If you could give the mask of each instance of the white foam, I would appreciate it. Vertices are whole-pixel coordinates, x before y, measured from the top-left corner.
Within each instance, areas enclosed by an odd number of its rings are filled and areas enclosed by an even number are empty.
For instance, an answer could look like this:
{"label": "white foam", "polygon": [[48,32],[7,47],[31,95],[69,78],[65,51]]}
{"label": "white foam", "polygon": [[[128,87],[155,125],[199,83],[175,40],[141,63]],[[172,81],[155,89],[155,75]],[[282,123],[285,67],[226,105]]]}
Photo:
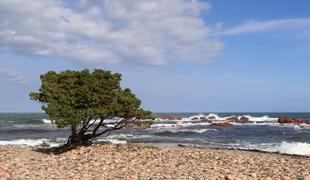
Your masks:
{"label": "white foam", "polygon": [[295,130],[310,129],[310,125],[308,124],[298,124],[298,125],[291,123],[287,123],[283,124],[275,122],[259,122],[255,123],[257,122],[244,123],[234,122],[235,124],[233,125],[241,125],[245,126],[243,125],[250,126],[273,126],[277,127],[294,128]]}
{"label": "white foam", "polygon": [[180,122],[179,123],[173,124],[168,124],[160,123],[154,124],[150,127],[153,128],[177,128],[182,127],[197,126],[206,126],[211,124],[208,122],[196,123],[186,122],[188,123]]}
{"label": "white foam", "polygon": [[33,147],[40,146],[44,144],[46,144],[50,147],[56,147],[62,145],[59,143],[54,142],[50,142],[50,140],[46,139],[16,139],[18,140],[4,141],[0,141],[0,145],[4,145],[21,146],[28,146]]}
{"label": "white foam", "polygon": [[52,123],[52,121],[47,119],[42,119],[43,123],[50,124]]}
{"label": "white foam", "polygon": [[[195,130],[191,130],[194,132],[198,133],[202,133],[213,130],[213,131],[217,131],[217,129],[197,129]],[[190,132],[190,131],[189,130],[189,132]]]}
{"label": "white foam", "polygon": [[217,131],[217,129],[187,129],[171,128],[163,128],[161,129],[156,129],[156,132],[169,132],[176,133],[180,132],[184,133],[188,132],[189,133],[193,132],[198,133],[203,133],[209,131]]}
{"label": "white foam", "polygon": [[[154,119],[157,121],[169,121],[176,122],[199,121],[205,119],[215,121],[217,120],[224,121],[233,116],[227,117],[221,117],[217,114],[211,113],[207,115],[207,116],[203,114],[200,114],[192,116],[185,118],[180,119],[182,120],[166,120],[159,118]],[[273,118],[266,116],[258,117],[254,117],[247,115],[241,115],[243,116],[238,116],[238,119],[242,118],[240,117],[245,117],[249,119],[249,121],[254,122],[275,122],[279,119],[277,118]]]}
{"label": "white foam", "polygon": [[113,139],[106,139],[109,141],[113,144],[127,144],[127,141],[123,140]]}
{"label": "white foam", "polygon": [[136,137],[132,134],[118,134],[114,135],[110,135],[109,138],[110,139],[125,139],[132,138]]}
{"label": "white foam", "polygon": [[[226,117],[221,117],[216,114],[213,114],[211,113],[205,117],[209,120],[226,120]],[[216,119],[211,119],[214,118]]]}
{"label": "white foam", "polygon": [[196,121],[202,119],[200,118],[205,118],[206,116],[202,114],[198,114],[200,115],[195,115],[188,118],[191,120],[195,119],[197,120],[193,120]]}
{"label": "white foam", "polygon": [[[243,116],[238,116],[238,120],[239,119],[242,117],[246,117],[250,120],[249,121],[255,122],[259,122],[272,121],[270,122],[276,121],[279,119],[277,118],[273,118],[266,116],[258,117],[254,117],[247,115],[241,115]],[[227,117],[221,117],[217,114],[211,113],[206,116],[202,115],[202,114],[194,116],[192,116],[188,119],[196,118],[195,117],[199,119],[203,117],[204,117],[209,120],[219,120],[223,121],[228,119],[229,118],[233,116]]]}
{"label": "white foam", "polygon": [[197,119],[195,120],[194,121],[205,119],[210,120],[226,120],[225,116],[224,118],[217,115],[218,114],[211,113],[206,116],[203,114],[195,115],[188,118],[183,118],[183,122],[184,120],[187,121],[185,120],[189,121],[193,121],[194,120],[192,119]]}
{"label": "white foam", "polygon": [[287,142],[282,142],[282,143],[275,145],[275,146],[264,149],[264,150],[272,152],[276,152],[286,154],[299,155],[303,155],[310,156],[310,144],[306,143],[296,142],[289,143]]}
{"label": "white foam", "polygon": [[123,140],[114,139],[110,138],[105,138],[107,139],[99,139],[95,141],[98,142],[109,142],[113,144],[127,144],[127,141]]}
{"label": "white foam", "polygon": [[[273,122],[278,120],[278,118],[271,118],[267,116],[258,117],[254,117],[246,115],[243,117],[246,117],[250,120],[248,121],[259,122],[265,122],[269,121]],[[242,116],[237,117],[240,119]]]}

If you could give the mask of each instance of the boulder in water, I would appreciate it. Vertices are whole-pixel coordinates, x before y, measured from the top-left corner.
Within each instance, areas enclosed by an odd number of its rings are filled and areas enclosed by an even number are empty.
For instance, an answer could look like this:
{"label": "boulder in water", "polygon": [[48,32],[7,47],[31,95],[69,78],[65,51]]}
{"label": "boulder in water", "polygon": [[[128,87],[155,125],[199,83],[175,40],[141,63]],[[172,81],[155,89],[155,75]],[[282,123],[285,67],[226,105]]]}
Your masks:
{"label": "boulder in water", "polygon": [[190,119],[195,121],[196,119],[196,121],[200,119],[197,117],[193,117]]}
{"label": "boulder in water", "polygon": [[199,118],[201,119],[199,120],[207,120],[207,118],[203,116]]}
{"label": "boulder in water", "polygon": [[213,123],[208,126],[234,126],[234,125],[228,122],[219,122],[217,123]]}
{"label": "boulder in water", "polygon": [[216,120],[216,117],[214,116],[208,116],[208,120]]}
{"label": "boulder in water", "polygon": [[243,117],[240,117],[240,121],[249,121],[249,118],[245,116],[241,116]]}
{"label": "boulder in water", "polygon": [[291,123],[298,124],[302,123],[306,124],[310,124],[310,120],[301,119],[297,118],[281,117],[278,118],[278,123]]}
{"label": "boulder in water", "polygon": [[237,116],[232,116],[225,119],[227,120],[234,121],[238,121],[239,120]]}

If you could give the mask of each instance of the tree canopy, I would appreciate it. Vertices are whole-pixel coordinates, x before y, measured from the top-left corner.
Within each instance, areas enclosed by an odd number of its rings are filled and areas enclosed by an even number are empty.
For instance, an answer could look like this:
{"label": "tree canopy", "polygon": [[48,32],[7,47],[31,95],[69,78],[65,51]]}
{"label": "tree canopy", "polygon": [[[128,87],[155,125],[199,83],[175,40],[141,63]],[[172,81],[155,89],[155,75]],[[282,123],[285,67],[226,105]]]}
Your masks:
{"label": "tree canopy", "polygon": [[[127,123],[131,120],[151,117],[151,112],[140,108],[141,101],[132,93],[130,89],[122,89],[120,85],[121,78],[121,74],[99,69],[96,69],[92,72],[87,69],[79,71],[66,70],[58,73],[53,71],[50,71],[40,77],[42,82],[42,84],[38,92],[30,92],[30,99],[43,103],[42,109],[49,115],[53,123],[62,128],[69,126],[71,126],[71,135],[68,140],[68,144],[76,144],[86,142],[94,138],[111,131],[122,128]],[[117,118],[112,125],[107,123],[105,119],[112,119]]]}

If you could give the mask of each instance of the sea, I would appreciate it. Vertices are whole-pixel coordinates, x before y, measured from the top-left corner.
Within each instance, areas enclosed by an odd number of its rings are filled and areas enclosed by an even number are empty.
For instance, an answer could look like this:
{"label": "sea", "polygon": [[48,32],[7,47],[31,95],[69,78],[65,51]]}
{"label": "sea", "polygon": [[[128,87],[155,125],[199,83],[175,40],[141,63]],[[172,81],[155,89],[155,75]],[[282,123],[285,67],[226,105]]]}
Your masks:
{"label": "sea", "polygon": [[[107,136],[100,137],[95,141],[106,141],[117,144],[143,144],[163,146],[178,146],[182,145],[196,147],[223,148],[264,151],[268,152],[297,155],[310,156],[310,124],[281,124],[277,123],[277,118],[282,116],[306,119],[310,119],[310,113],[240,113],[211,113],[207,113],[154,113],[155,118],[155,123],[148,129],[124,129],[116,131]],[[46,114],[42,113],[0,113],[0,145],[24,146],[41,147],[54,147],[59,146],[65,142],[70,133],[70,128],[58,128],[54,125]],[[240,121],[232,122],[233,126],[208,126],[212,123],[219,122],[226,122],[226,119],[232,116],[244,116],[248,118],[248,121]],[[165,120],[160,117],[169,116],[180,117],[180,120]],[[212,120],[207,119],[213,116]]]}

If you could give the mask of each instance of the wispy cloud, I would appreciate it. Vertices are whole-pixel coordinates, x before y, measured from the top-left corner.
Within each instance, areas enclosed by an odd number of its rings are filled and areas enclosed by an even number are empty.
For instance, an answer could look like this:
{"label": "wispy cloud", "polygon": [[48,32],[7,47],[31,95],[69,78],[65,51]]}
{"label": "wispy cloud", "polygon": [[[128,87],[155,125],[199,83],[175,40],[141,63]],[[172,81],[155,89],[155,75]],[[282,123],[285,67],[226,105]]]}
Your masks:
{"label": "wispy cloud", "polygon": [[0,0],[0,51],[9,51],[17,53],[39,56],[68,59],[90,63],[130,63],[159,65],[168,63],[172,61],[197,62],[208,62],[214,58],[222,49],[222,43],[210,37],[214,28],[205,23],[201,16],[201,12],[211,8],[210,4],[197,0],[134,0],[101,0],[91,1],[79,0],[75,1],[59,0],[46,0],[42,1],[32,0]]}
{"label": "wispy cloud", "polygon": [[0,79],[7,80],[15,82],[24,84],[28,82],[27,78],[19,71],[14,69],[4,68],[0,68]]}
{"label": "wispy cloud", "polygon": [[242,24],[235,27],[229,28],[218,33],[216,34],[219,35],[235,35],[252,33],[265,32],[271,32],[285,30],[293,30],[302,28],[306,28],[310,29],[310,18],[293,18],[291,19],[281,19],[277,20],[261,21],[250,21]]}

